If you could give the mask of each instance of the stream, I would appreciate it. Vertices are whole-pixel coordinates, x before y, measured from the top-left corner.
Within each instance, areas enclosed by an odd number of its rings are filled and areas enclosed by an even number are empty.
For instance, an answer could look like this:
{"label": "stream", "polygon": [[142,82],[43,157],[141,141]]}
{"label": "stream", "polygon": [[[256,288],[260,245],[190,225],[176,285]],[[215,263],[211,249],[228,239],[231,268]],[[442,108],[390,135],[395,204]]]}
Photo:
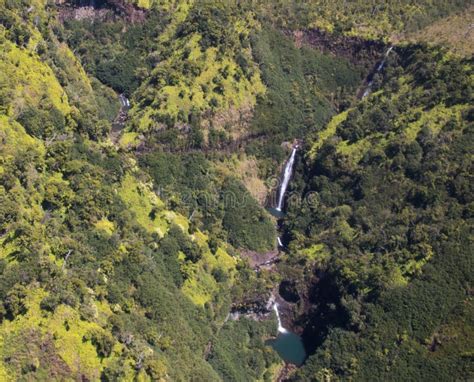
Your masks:
{"label": "stream", "polygon": [[[303,342],[300,336],[290,331],[283,326],[279,310],[279,306],[272,295],[267,308],[273,307],[278,323],[278,334],[276,338],[267,341],[267,344],[273,348],[286,363],[293,364],[297,366],[301,366],[305,360],[307,355]],[[283,217],[284,211],[283,211],[285,199],[285,195],[292,175],[298,145],[294,145],[290,156],[286,163],[283,174],[283,178],[281,184],[278,195],[278,202],[276,207],[273,211],[274,215],[279,218]],[[284,249],[284,244],[282,241],[281,237],[278,237],[278,246]]]}
{"label": "stream", "polygon": [[[258,320],[268,318],[268,314],[273,310],[276,316],[278,325],[277,327],[278,331],[276,338],[267,340],[266,344],[274,349],[280,357],[285,363],[297,366],[301,366],[304,362],[307,356],[306,350],[304,346],[302,338],[298,335],[292,332],[283,326],[278,303],[274,295],[272,294],[264,309],[264,313],[252,311],[240,312],[230,312],[226,319],[236,320],[243,316]],[[284,213],[285,195],[293,173],[293,169],[298,145],[295,145],[285,165],[282,179],[278,193],[278,202],[276,207],[270,209],[270,213],[279,219],[283,218]],[[284,250],[285,245],[281,238],[277,236],[278,246]],[[268,261],[259,265],[271,264],[275,262],[275,256]]]}
{"label": "stream", "polygon": [[[277,325],[278,332],[276,337],[266,341],[266,345],[271,346],[285,363],[294,365],[298,367],[302,365],[308,356],[301,336],[292,332],[283,326],[279,305],[273,294],[266,305],[266,312],[263,316],[256,315],[252,312],[249,314],[243,314],[251,317],[255,319],[266,319],[269,311],[273,310],[277,320]],[[276,206],[267,210],[280,221],[285,215],[285,197],[293,172],[298,144],[293,146],[290,155],[286,162],[281,179]],[[373,75],[380,72],[383,68],[389,55],[393,48],[391,45],[385,52],[383,58],[376,67],[361,97],[365,98],[371,93],[373,84]],[[277,242],[279,250],[285,250],[286,246],[281,236],[277,236]],[[234,313],[229,315],[230,319],[238,319],[241,313]],[[270,264],[276,260],[272,259]]]}
{"label": "stream", "polygon": [[[380,63],[377,67],[374,74],[375,74],[381,71],[383,68],[385,64],[387,58],[393,48],[393,46],[390,46],[385,53],[383,60]],[[373,80],[370,80],[367,85],[367,86],[362,95],[362,99],[363,98],[367,97],[370,94],[372,90]]]}
{"label": "stream", "polygon": [[120,103],[120,108],[117,115],[112,124],[112,128],[110,133],[110,137],[113,143],[117,143],[119,139],[121,133],[126,121],[128,114],[128,112],[131,106],[130,102],[127,97],[123,94],[119,94],[118,98]]}

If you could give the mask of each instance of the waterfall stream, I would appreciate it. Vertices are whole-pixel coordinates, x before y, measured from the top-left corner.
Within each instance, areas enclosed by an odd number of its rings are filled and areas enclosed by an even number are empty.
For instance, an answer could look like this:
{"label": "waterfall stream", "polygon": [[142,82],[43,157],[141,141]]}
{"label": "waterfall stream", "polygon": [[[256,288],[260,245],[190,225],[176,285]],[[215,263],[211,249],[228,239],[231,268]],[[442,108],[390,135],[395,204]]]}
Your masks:
{"label": "waterfall stream", "polygon": [[280,188],[279,195],[278,203],[276,209],[277,211],[281,212],[283,207],[284,200],[284,196],[286,192],[292,173],[295,157],[297,146],[295,146],[292,151],[291,155],[285,167],[284,172],[283,180]]}
{"label": "waterfall stream", "polygon": [[282,324],[278,308],[278,304],[274,299],[273,295],[269,302],[271,302],[278,321],[278,336],[274,339],[268,340],[266,343],[271,346],[280,356],[285,362],[298,366],[302,365],[306,358],[306,353],[303,342],[300,336],[284,328]]}
{"label": "waterfall stream", "polygon": [[273,304],[273,308],[275,312],[277,318],[278,324],[278,332],[282,333],[286,333],[289,331],[283,327],[278,309],[278,305],[276,302]]}
{"label": "waterfall stream", "polygon": [[[378,66],[375,72],[376,73],[380,72],[383,68],[385,64],[387,58],[390,53],[393,49],[393,46],[390,46],[385,53],[383,59]],[[367,97],[370,93],[372,89],[373,82],[371,79],[368,84],[362,96],[362,98],[363,98]]]}
{"label": "waterfall stream", "polygon": [[120,94],[119,97],[120,102],[122,107],[124,108],[128,108],[130,107],[130,103],[127,97],[126,97],[122,94]]}
{"label": "waterfall stream", "polygon": [[386,52],[382,61],[377,68],[377,72],[379,72],[383,67],[385,63],[388,56],[393,49],[393,46],[390,46]]}
{"label": "waterfall stream", "polygon": [[277,237],[278,245],[283,248],[284,246],[282,241],[280,237]]}

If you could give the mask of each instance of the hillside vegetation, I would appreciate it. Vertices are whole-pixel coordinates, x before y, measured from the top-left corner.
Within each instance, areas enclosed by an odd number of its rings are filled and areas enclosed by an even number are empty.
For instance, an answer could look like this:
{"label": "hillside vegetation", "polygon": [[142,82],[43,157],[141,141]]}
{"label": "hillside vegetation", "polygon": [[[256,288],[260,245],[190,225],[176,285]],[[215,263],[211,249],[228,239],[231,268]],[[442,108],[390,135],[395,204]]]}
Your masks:
{"label": "hillside vegetation", "polygon": [[[446,49],[402,42],[393,49],[380,73],[370,73],[386,50],[389,37],[428,28],[454,12],[461,18],[469,1],[326,2],[209,2],[173,0],[108,0],[86,1],[0,0],[0,380],[5,381],[271,381],[283,377],[295,380],[446,380],[472,377],[472,241],[472,59],[459,57]],[[277,334],[276,319],[263,308],[282,280],[299,302],[289,307],[310,356],[303,367],[286,376],[282,361],[265,341]],[[300,142],[286,218],[278,223],[265,209],[292,144]],[[360,44],[354,57],[295,44],[289,32],[317,28]],[[279,266],[256,272],[244,258],[245,254],[281,256]],[[267,320],[232,319],[231,309],[254,309]],[[369,74],[373,76],[372,94],[362,100],[356,96]],[[278,234],[289,244],[284,253],[276,251]],[[119,94],[131,100],[129,113],[120,105]],[[311,193],[310,203],[296,204],[291,200]]]}
{"label": "hillside vegetation", "polygon": [[472,243],[468,238],[472,232],[472,162],[467,154],[473,150],[472,61],[455,58],[445,51],[418,46],[408,46],[395,49],[382,73],[374,81],[381,84],[372,94],[347,111],[337,116],[311,142],[308,156],[298,165],[299,173],[294,183],[294,191],[304,203],[291,203],[284,223],[291,242],[287,263],[282,269],[312,302],[310,312],[305,315],[308,346],[318,346],[315,354],[295,376],[295,380],[327,376],[365,380],[372,378],[409,380],[463,378],[472,373],[470,349],[474,340],[471,321]]}
{"label": "hillside vegetation", "polygon": [[385,0],[374,2],[360,0],[350,1],[334,1],[318,0],[307,2],[290,2],[282,0],[263,5],[264,12],[268,15],[281,27],[295,29],[316,28],[347,35],[361,36],[370,39],[387,39],[402,32],[411,32],[422,28],[438,19],[465,8],[472,1],[454,0],[419,0],[415,1],[407,0]]}
{"label": "hillside vegetation", "polygon": [[205,347],[228,312],[231,300],[231,287],[236,281],[240,259],[233,254],[231,246],[222,241],[211,241],[206,234],[191,226],[186,217],[168,207],[153,191],[152,179],[138,168],[132,155],[118,153],[106,138],[117,108],[116,95],[87,76],[72,52],[55,34],[56,22],[47,19],[44,4],[35,3],[31,14],[24,13],[23,5],[2,1],[1,56],[0,64],[2,68],[0,196],[1,200],[0,255],[1,284],[0,333],[0,380],[59,380],[68,379],[107,380],[188,380],[192,377],[201,380],[219,380],[219,375],[204,358]]}
{"label": "hillside vegetation", "polygon": [[423,29],[409,33],[403,38],[413,41],[422,41],[431,45],[442,45],[447,47],[458,54],[466,56],[472,55],[474,51],[474,28],[472,22],[472,16],[474,13],[474,5],[472,5],[467,10],[450,15],[424,27]]}

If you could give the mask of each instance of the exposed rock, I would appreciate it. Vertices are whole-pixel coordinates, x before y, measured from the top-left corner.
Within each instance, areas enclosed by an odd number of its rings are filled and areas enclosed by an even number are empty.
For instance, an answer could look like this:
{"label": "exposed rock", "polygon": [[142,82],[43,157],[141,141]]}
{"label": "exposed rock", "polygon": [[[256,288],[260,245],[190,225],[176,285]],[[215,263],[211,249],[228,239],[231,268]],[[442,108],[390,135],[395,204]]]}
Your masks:
{"label": "exposed rock", "polygon": [[67,11],[63,9],[60,13],[62,20],[72,19],[77,20],[105,20],[107,17],[112,15],[112,11],[108,9],[97,9],[93,7],[89,6],[84,7],[72,8],[67,8]]}
{"label": "exposed rock", "polygon": [[142,22],[146,16],[146,10],[140,9],[124,0],[55,0],[55,4],[60,7],[60,18],[62,21],[70,19],[82,20],[86,19],[95,20],[105,20],[117,18],[117,17],[126,19],[130,23]]}
{"label": "exposed rock", "polygon": [[356,64],[360,64],[362,62],[366,62],[371,66],[377,61],[384,52],[386,48],[386,44],[381,41],[370,41],[357,37],[351,37],[340,35],[332,34],[319,30],[311,29],[309,30],[284,31],[284,33],[293,39],[297,47],[308,46],[319,50],[322,52],[332,54],[339,57],[343,57]]}
{"label": "exposed rock", "polygon": [[251,267],[258,270],[260,268],[266,266],[271,265],[278,261],[278,257],[279,253],[278,250],[275,250],[264,253],[259,253],[254,251],[246,250],[242,250],[240,255],[248,260]]}
{"label": "exposed rock", "polygon": [[297,367],[295,365],[287,363],[285,363],[284,367],[281,369],[276,379],[276,382],[280,382],[287,381],[290,376],[297,370]]}

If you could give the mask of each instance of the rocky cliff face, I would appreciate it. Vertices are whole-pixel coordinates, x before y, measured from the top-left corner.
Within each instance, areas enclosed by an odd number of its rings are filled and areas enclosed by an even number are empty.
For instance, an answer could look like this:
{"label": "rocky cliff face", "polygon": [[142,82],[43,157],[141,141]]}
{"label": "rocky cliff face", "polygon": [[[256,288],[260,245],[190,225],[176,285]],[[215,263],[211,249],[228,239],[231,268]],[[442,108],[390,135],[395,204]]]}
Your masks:
{"label": "rocky cliff face", "polygon": [[302,30],[286,31],[285,34],[292,38],[298,47],[307,46],[318,49],[322,52],[331,54],[348,59],[353,63],[359,64],[363,62],[367,62],[371,65],[378,60],[385,50],[387,45],[382,42],[366,40],[359,37],[350,37],[341,35],[331,34],[321,30],[312,29]]}
{"label": "rocky cliff face", "polygon": [[[109,4],[115,2],[112,0],[113,1],[105,0],[55,0],[55,3],[61,5],[67,5],[77,7],[91,7],[98,8],[107,6]],[[120,2],[124,3],[127,1],[122,0]]]}
{"label": "rocky cliff face", "polygon": [[84,19],[99,19],[103,20],[109,17],[120,17],[125,18],[130,22],[138,22],[143,20],[147,12],[124,0],[56,0],[55,2],[60,8],[60,16],[62,20],[71,19],[75,19],[79,20]]}

